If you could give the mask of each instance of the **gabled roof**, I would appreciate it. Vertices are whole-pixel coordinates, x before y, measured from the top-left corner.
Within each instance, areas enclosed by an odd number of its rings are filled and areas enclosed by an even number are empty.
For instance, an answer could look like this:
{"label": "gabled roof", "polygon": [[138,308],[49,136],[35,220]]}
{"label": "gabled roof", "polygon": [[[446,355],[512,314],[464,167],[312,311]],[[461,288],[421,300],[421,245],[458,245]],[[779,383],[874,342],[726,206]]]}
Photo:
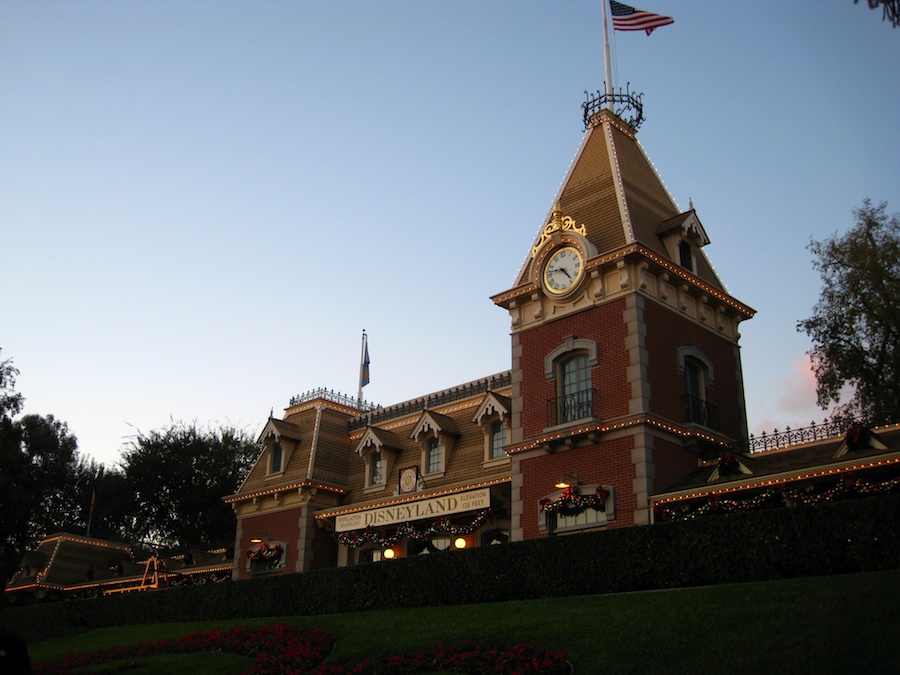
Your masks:
{"label": "gabled roof", "polygon": [[[612,113],[605,110],[596,116],[587,133],[554,202],[563,213],[585,228],[585,237],[601,255],[637,242],[665,258],[671,259],[660,235],[660,228],[683,224],[696,215],[692,210],[682,213],[673,200],[635,137],[635,131]],[[721,290],[726,290],[703,253],[697,250],[697,274],[703,281]],[[530,256],[521,269],[516,285],[526,283],[530,277]],[[553,216],[550,212],[542,225],[541,232]],[[708,238],[700,227],[703,243],[708,243]]]}
{"label": "gabled roof", "polygon": [[508,417],[511,411],[511,398],[489,391],[485,395],[482,401],[472,419],[472,422],[480,425],[485,416],[496,414],[503,418]]}
{"label": "gabled roof", "polygon": [[658,230],[658,234],[663,235],[675,231],[679,231],[684,234],[691,232],[697,236],[701,245],[705,245],[710,242],[709,238],[704,229],[694,209],[692,209],[660,223]]}
{"label": "gabled roof", "polygon": [[402,448],[402,442],[400,438],[392,432],[374,427],[369,426],[364,433],[358,442],[355,449],[356,454],[363,455],[366,448],[373,446],[378,450],[386,447],[398,450]]}
{"label": "gabled roof", "polygon": [[270,417],[262,431],[257,441],[259,443],[263,442],[265,438],[271,434],[278,438],[283,437],[298,441],[301,440],[301,430],[295,425],[288,422]]}
{"label": "gabled roof", "polygon": [[430,410],[425,410],[421,414],[417,423],[410,434],[410,438],[418,441],[419,437],[424,433],[432,432],[436,435],[439,432],[450,433],[455,435],[459,435],[459,429],[455,421],[449,417]]}

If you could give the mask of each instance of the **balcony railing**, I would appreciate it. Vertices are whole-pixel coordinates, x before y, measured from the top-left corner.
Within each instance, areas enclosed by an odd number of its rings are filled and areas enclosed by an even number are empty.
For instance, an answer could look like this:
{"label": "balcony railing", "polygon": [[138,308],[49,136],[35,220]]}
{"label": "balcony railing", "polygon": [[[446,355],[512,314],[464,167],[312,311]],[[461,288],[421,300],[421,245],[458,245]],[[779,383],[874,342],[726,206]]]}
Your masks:
{"label": "balcony railing", "polygon": [[720,431],[719,412],[718,407],[696,396],[686,394],[683,396],[685,412],[685,423],[700,425],[714,431]]}
{"label": "balcony railing", "polygon": [[547,400],[547,426],[550,427],[573,422],[595,416],[594,403],[596,399],[594,388]]}

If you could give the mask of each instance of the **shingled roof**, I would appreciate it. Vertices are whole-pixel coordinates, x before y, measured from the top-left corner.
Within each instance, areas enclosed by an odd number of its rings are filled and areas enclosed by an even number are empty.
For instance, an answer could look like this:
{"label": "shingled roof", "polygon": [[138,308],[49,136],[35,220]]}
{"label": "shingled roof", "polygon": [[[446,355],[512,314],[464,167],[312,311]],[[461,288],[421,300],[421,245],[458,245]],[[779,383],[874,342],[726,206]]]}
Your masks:
{"label": "shingled roof", "polygon": [[[541,228],[542,233],[556,208],[585,228],[585,237],[596,247],[598,254],[608,253],[624,246],[637,243],[666,258],[670,257],[662,238],[661,231],[694,214],[694,209],[681,213],[635,137],[636,131],[608,110],[597,115],[586,133],[581,146],[557,195],[554,206]],[[696,252],[696,274],[705,282],[721,290],[725,289],[702,250]],[[530,256],[522,267],[516,285],[527,282],[530,272]]]}

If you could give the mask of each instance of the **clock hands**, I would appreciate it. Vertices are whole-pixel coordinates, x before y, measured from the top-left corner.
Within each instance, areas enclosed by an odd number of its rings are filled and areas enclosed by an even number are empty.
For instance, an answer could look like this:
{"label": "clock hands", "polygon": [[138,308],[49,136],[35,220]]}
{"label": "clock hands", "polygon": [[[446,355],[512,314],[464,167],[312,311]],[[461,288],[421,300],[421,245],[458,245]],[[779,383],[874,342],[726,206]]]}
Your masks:
{"label": "clock hands", "polygon": [[564,268],[548,268],[548,274],[552,274],[556,272],[563,272],[571,281],[572,277],[568,270]]}

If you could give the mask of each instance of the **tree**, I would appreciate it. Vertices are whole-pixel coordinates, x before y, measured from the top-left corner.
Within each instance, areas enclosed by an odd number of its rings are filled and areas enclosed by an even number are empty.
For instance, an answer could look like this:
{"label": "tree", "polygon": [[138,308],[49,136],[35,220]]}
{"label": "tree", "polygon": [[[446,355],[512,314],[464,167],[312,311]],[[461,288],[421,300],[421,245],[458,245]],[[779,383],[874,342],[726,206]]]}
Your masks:
{"label": "tree", "polygon": [[814,255],[813,267],[820,273],[823,286],[811,317],[797,323],[797,330],[811,336],[814,345],[809,352],[816,378],[818,404],[825,409],[832,403],[839,403],[848,386],[853,393],[852,398],[835,409],[836,415],[870,424],[900,421],[900,215],[886,216],[886,202],[874,207],[868,198],[855,213],[856,223],[842,238],[836,234],[821,241],[812,240],[808,248]]}
{"label": "tree", "polygon": [[18,563],[22,548],[15,534],[26,511],[17,497],[22,493],[22,478],[24,474],[24,459],[20,451],[22,431],[13,418],[22,410],[23,396],[15,391],[15,380],[18,373],[11,360],[0,360],[0,495],[2,495],[2,508],[0,508],[0,566],[8,570]]}
{"label": "tree", "polygon": [[86,461],[78,452],[76,439],[70,432],[67,425],[51,416],[27,415],[18,420],[13,417],[22,411],[24,399],[14,388],[17,371],[8,360],[0,362],[0,493],[2,500],[0,511],[0,561],[6,569],[13,569],[20,561],[22,555],[49,534],[62,531],[83,533],[85,529],[89,508],[91,486],[99,469],[95,463]]}
{"label": "tree", "polygon": [[[895,29],[900,23],[900,0],[867,0],[870,9],[874,9],[881,5],[883,10],[883,21],[888,20]],[[854,0],[854,4],[858,4],[859,0]]]}
{"label": "tree", "polygon": [[129,512],[131,522],[126,526],[135,538],[175,547],[222,545],[234,543],[235,517],[231,508],[222,501],[224,497],[236,491],[258,453],[257,447],[246,431],[228,427],[206,431],[195,424],[173,423],[169,428],[144,434],[139,432],[124,451],[121,468],[133,499]]}

